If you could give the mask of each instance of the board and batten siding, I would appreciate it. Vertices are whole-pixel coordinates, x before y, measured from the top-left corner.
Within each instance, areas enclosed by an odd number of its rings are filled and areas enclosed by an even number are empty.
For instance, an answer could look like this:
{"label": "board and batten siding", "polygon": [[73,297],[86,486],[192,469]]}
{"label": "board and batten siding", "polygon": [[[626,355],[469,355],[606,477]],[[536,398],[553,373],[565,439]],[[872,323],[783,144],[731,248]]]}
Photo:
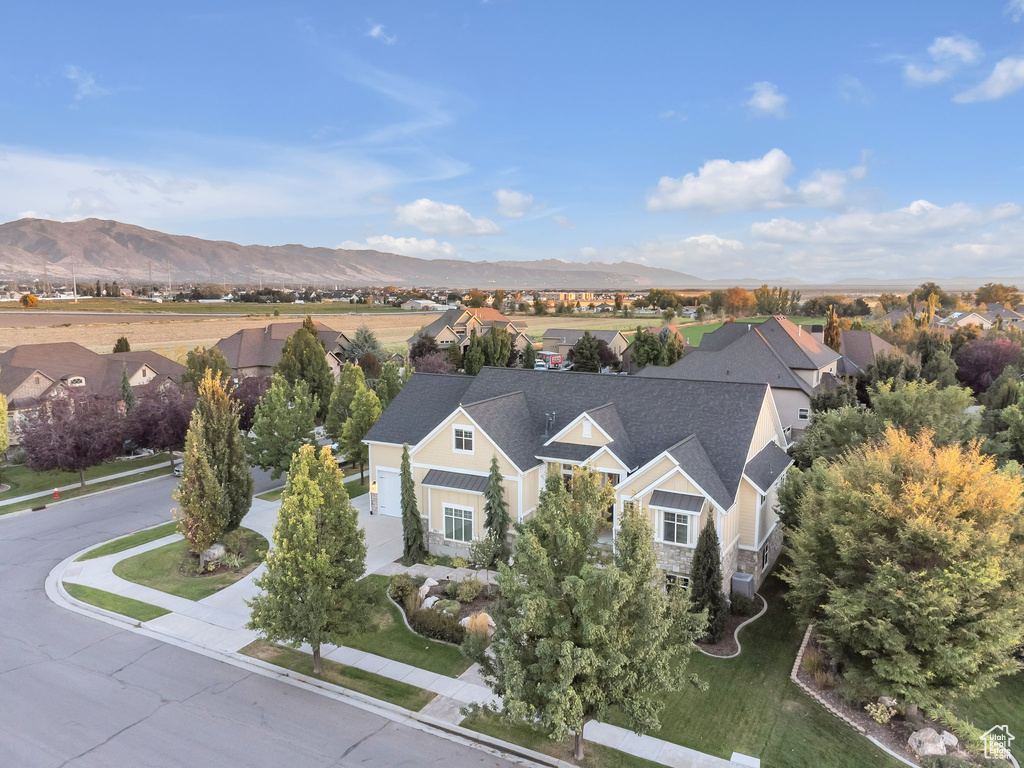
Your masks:
{"label": "board and batten siding", "polygon": [[559,437],[558,442],[577,444],[599,447],[604,445],[610,442],[593,422],[591,422],[591,436],[586,438],[583,434],[583,422],[582,420],[565,434]]}
{"label": "board and batten siding", "polygon": [[[750,461],[766,445],[774,440],[784,447],[786,443],[785,436],[780,431],[771,406],[774,402],[771,398],[774,394],[775,390],[769,390],[763,402],[754,428],[753,433],[745,461]],[[801,391],[799,396],[806,398]]]}
{"label": "board and batten siding", "polygon": [[484,496],[480,494],[467,493],[441,488],[425,488],[424,493],[429,500],[430,509],[429,520],[430,531],[442,534],[444,533],[444,515],[443,511],[446,504],[460,507],[471,508],[473,512],[473,529],[475,538],[480,538],[484,536],[483,518]]}
{"label": "board and batten siding", "polygon": [[[458,471],[481,474],[489,472],[492,456],[497,456],[502,474],[506,476],[518,476],[519,472],[498,450],[494,444],[481,429],[474,427],[468,417],[460,413],[455,413],[447,418],[437,432],[431,439],[416,450],[414,460],[418,464]],[[455,452],[453,445],[453,432],[455,424],[474,428],[473,454]]]}

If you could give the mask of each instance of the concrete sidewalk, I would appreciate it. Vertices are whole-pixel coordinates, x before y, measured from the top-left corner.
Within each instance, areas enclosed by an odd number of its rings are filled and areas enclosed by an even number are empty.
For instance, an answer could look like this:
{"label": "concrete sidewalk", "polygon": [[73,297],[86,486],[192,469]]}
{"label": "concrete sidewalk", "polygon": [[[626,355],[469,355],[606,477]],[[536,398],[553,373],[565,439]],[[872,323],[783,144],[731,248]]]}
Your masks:
{"label": "concrete sidewalk", "polygon": [[[118,473],[92,478],[86,480],[86,487],[100,483],[132,476],[148,472],[162,467],[169,470],[170,460],[167,460],[142,467]],[[0,501],[1,507],[35,499],[53,496],[53,489],[43,491],[6,499]],[[56,487],[61,492],[80,489],[80,482]],[[179,463],[180,459],[176,458],[175,463]]]}
{"label": "concrete sidewalk", "polygon": [[[250,611],[245,602],[257,593],[254,581],[264,570],[262,566],[232,585],[200,601],[192,601],[121,579],[111,571],[117,562],[179,540],[181,535],[175,534],[115,554],[69,564],[57,580],[93,587],[162,607],[171,613],[141,624],[144,629],[222,653],[236,653],[261,635],[246,628]],[[458,678],[438,674],[398,661],[344,646],[324,645],[321,653],[327,659],[434,692],[436,696],[421,712],[425,715],[457,726],[462,720],[461,708],[469,704],[500,705],[500,699],[485,686],[475,665]],[[727,768],[760,763],[725,760],[649,736],[641,736],[623,728],[603,723],[591,722],[585,727],[584,736],[588,740],[674,768]],[[369,514],[368,495],[352,501],[360,510],[360,522],[366,532],[368,572],[395,572],[394,561],[402,555],[401,518]],[[270,539],[280,503],[255,499],[243,524]],[[302,645],[301,651],[311,653],[309,645]]]}

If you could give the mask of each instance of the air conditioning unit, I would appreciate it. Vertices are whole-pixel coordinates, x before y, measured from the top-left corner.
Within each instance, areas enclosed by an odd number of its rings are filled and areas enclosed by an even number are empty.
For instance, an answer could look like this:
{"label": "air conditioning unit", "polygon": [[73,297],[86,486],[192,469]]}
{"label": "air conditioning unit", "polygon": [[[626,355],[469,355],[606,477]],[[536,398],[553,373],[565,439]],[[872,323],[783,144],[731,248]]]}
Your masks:
{"label": "air conditioning unit", "polygon": [[751,599],[754,599],[754,578],[753,574],[738,572],[732,576],[731,589],[733,595],[743,595]]}

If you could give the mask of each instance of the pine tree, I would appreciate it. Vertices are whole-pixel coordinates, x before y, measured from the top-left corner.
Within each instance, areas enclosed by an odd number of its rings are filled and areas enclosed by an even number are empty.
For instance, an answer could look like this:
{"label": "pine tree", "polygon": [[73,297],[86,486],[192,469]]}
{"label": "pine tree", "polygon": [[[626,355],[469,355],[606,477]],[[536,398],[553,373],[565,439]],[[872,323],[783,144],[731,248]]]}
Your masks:
{"label": "pine tree", "polygon": [[381,375],[374,384],[374,389],[380,401],[382,409],[386,409],[388,406],[397,396],[402,386],[398,365],[393,362],[387,362],[382,365]]}
{"label": "pine tree", "polygon": [[359,387],[365,386],[365,377],[361,368],[350,362],[346,362],[342,369],[339,380],[332,393],[324,426],[326,434],[336,442],[340,441],[344,425],[351,414],[352,401]]}
{"label": "pine tree", "polygon": [[569,356],[574,370],[584,372],[600,372],[601,364],[597,340],[589,331],[584,331],[583,335],[577,340],[570,351]]}
{"label": "pine tree", "polygon": [[487,488],[484,494],[484,526],[490,536],[493,536],[500,545],[500,549],[496,554],[496,558],[505,561],[509,558],[507,536],[511,523],[508,510],[508,504],[505,499],[504,494],[503,478],[498,458],[494,455],[491,462]]}
{"label": "pine tree", "polygon": [[273,536],[274,546],[266,558],[266,571],[255,583],[263,591],[249,602],[252,612],[249,628],[262,632],[271,642],[281,641],[295,645],[306,642],[313,648],[313,674],[322,674],[321,645],[328,642],[341,643],[346,635],[361,627],[365,614],[365,601],[358,581],[365,569],[366,546],[363,532],[358,523],[358,513],[352,506],[344,485],[344,478],[328,448],[323,448],[318,457],[312,445],[304,445],[299,451],[289,475]]}
{"label": "pine tree", "polygon": [[719,539],[712,516],[709,516],[707,522],[699,534],[694,552],[690,570],[690,594],[694,612],[707,611],[706,637],[712,644],[722,639],[728,617],[728,605],[722,590],[723,586]]}
{"label": "pine tree", "polygon": [[340,443],[347,460],[358,463],[360,467],[360,483],[365,485],[364,469],[368,456],[368,447],[362,442],[366,435],[379,418],[382,411],[379,400],[374,392],[362,384],[357,390],[352,402],[351,417],[345,422]]}
{"label": "pine tree", "polygon": [[347,359],[354,361],[359,360],[367,354],[372,354],[378,359],[382,359],[387,356],[381,344],[368,326],[364,325],[358,328],[345,351]]}
{"label": "pine tree", "polygon": [[121,399],[124,404],[126,412],[131,411],[135,403],[136,398],[128,377],[126,367],[123,367],[120,388]]}
{"label": "pine tree", "polygon": [[256,408],[252,430],[254,436],[250,443],[250,456],[253,464],[271,472],[271,479],[278,479],[282,473],[288,472],[294,456],[303,444],[313,444],[317,404],[316,397],[310,394],[304,380],[292,385],[278,373],[272,377],[271,387]]}
{"label": "pine tree", "polygon": [[522,368],[531,370],[534,368],[536,360],[536,349],[532,343],[527,343],[522,354]]}
{"label": "pine tree", "polygon": [[131,351],[130,342],[125,336],[122,336],[117,339],[113,348],[113,353],[122,353]]}
{"label": "pine tree", "polygon": [[823,338],[824,344],[838,353],[841,343],[841,332],[836,306],[830,304],[826,311],[825,317],[826,321]]}
{"label": "pine tree", "polygon": [[411,565],[422,561],[426,555],[421,518],[419,511],[414,482],[411,470],[411,464],[408,444],[404,444],[401,465],[401,503],[403,534],[403,564]]}
{"label": "pine tree", "polygon": [[186,441],[181,482],[173,495],[180,507],[176,515],[179,530],[188,542],[192,552],[199,556],[201,571],[206,567],[204,553],[224,532],[228,522],[230,511],[221,486],[211,465],[202,414],[196,411],[193,415]]}
{"label": "pine tree", "polygon": [[485,355],[482,341],[474,329],[471,332],[470,340],[463,358],[464,369],[467,375],[476,376],[485,364]]}
{"label": "pine tree", "polygon": [[201,421],[210,464],[220,485],[229,509],[227,531],[236,530],[251,506],[253,490],[253,478],[249,465],[245,441],[239,427],[239,404],[229,396],[225,382],[221,379],[214,377],[212,369],[208,369],[199,385],[195,411],[201,415]]}
{"label": "pine tree", "polygon": [[326,358],[324,347],[316,336],[303,327],[294,332],[286,341],[281,356],[275,368],[275,373],[280,375],[290,384],[294,385],[301,381],[305,383],[311,394],[317,398],[318,408],[317,416],[326,416],[334,384],[334,377]]}
{"label": "pine tree", "polygon": [[212,371],[213,378],[224,379],[230,376],[231,370],[223,353],[216,347],[197,347],[188,351],[186,357],[186,372],[181,375],[181,383],[190,383],[194,389],[198,389],[208,370]]}
{"label": "pine tree", "polygon": [[320,340],[317,331],[316,323],[312,319],[311,315],[306,315],[302,323],[302,328],[319,341],[322,347],[326,350],[326,348],[322,340]]}
{"label": "pine tree", "polygon": [[464,362],[461,347],[457,344],[450,344],[448,351],[448,360],[454,373],[463,370]]}

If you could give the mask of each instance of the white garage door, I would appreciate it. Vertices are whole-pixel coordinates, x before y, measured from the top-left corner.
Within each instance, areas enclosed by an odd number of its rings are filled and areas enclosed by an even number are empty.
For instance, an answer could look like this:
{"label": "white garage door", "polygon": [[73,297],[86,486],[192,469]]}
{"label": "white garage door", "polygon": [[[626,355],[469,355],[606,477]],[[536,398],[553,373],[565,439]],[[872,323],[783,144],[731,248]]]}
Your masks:
{"label": "white garage door", "polygon": [[378,484],[378,511],[380,515],[401,516],[401,504],[400,475],[398,471],[378,468],[377,480]]}

